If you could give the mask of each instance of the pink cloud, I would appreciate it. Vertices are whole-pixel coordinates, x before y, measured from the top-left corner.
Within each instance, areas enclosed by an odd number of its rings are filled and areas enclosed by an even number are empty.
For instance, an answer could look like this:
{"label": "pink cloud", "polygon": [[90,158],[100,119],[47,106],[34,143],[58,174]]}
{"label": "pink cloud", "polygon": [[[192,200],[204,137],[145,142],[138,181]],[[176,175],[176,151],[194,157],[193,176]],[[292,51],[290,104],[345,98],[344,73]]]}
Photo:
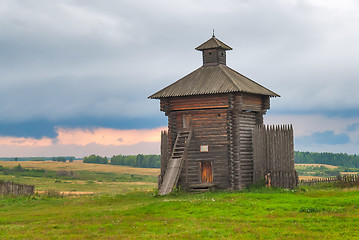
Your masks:
{"label": "pink cloud", "polygon": [[137,144],[141,142],[160,142],[160,131],[166,129],[166,127],[159,127],[161,128],[149,129],[139,129],[123,130],[103,128],[88,129],[84,129],[78,128],[74,129],[58,128],[57,130],[58,136],[57,138],[58,144],[65,145],[73,144],[78,145],[84,146],[92,143],[102,145],[132,145]]}
{"label": "pink cloud", "polygon": [[0,137],[0,145],[4,145],[9,146],[13,145],[18,146],[32,146],[36,147],[41,146],[48,146],[52,144],[52,139],[50,138],[44,138],[40,139],[28,138],[10,137]]}
{"label": "pink cloud", "polygon": [[153,129],[139,129],[123,130],[103,128],[83,129],[79,128],[73,129],[59,127],[56,131],[58,135],[56,138],[45,138],[40,139],[12,137],[0,137],[0,156],[5,157],[45,156],[57,156],[72,155],[78,157],[86,156],[92,154],[96,154],[104,156],[111,156],[119,154],[159,154],[160,138],[160,131],[168,129],[165,127],[161,127]]}

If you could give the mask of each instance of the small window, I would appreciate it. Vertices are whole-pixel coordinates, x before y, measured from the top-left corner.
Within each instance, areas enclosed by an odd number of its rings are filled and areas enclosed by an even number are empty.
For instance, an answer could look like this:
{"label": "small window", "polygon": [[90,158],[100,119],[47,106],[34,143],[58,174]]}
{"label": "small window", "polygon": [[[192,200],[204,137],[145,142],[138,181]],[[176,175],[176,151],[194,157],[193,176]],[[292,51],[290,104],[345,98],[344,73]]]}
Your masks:
{"label": "small window", "polygon": [[209,52],[209,55],[212,55],[212,52]]}
{"label": "small window", "polygon": [[221,55],[224,56],[224,53],[222,51]]}
{"label": "small window", "polygon": [[200,152],[208,152],[209,150],[208,149],[208,145],[200,145]]}
{"label": "small window", "polygon": [[221,117],[221,114],[217,114],[218,117]]}

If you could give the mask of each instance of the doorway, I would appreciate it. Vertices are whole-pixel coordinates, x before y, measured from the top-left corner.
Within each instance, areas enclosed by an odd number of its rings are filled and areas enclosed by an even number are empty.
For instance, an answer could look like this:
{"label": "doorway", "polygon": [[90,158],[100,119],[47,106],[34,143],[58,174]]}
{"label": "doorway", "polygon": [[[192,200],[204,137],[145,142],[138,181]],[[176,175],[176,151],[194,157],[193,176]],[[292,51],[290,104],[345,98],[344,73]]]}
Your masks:
{"label": "doorway", "polygon": [[208,161],[203,161],[201,162],[200,163],[201,179],[202,183],[213,183],[213,177],[212,166],[212,162]]}

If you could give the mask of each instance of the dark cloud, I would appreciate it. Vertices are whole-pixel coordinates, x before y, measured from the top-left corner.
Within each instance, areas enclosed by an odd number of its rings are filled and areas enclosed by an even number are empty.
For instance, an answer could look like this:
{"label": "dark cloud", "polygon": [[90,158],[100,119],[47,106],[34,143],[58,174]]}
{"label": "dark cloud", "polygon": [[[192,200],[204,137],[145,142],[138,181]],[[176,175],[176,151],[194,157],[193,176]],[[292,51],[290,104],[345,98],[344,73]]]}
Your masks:
{"label": "dark cloud", "polygon": [[164,126],[167,124],[167,119],[161,114],[157,114],[159,115],[149,118],[141,117],[143,118],[110,118],[80,117],[54,121],[46,120],[41,120],[37,119],[29,121],[17,122],[9,122],[0,124],[0,136],[26,137],[31,138],[40,139],[44,137],[54,138],[57,137],[56,127],[71,128],[79,128],[92,129],[98,127],[118,129],[137,129],[154,128],[159,126],[157,125]]}
{"label": "dark cloud", "polygon": [[326,131],[324,132],[316,132],[312,134],[309,136],[304,136],[295,138],[295,140],[296,144],[301,145],[309,146],[314,145],[331,145],[346,144],[350,143],[350,139],[348,135],[344,133],[336,134],[332,131]]}
{"label": "dark cloud", "polygon": [[165,125],[163,114],[159,112],[159,101],[146,99],[149,95],[184,76],[201,65],[201,54],[195,48],[210,37],[214,27],[217,37],[230,45],[235,50],[228,52],[228,65],[238,71],[280,94],[281,98],[272,100],[272,112],[300,114],[309,113],[346,117],[359,116],[359,104],[355,97],[359,88],[359,69],[356,65],[359,61],[358,14],[359,5],[353,1],[352,5],[305,1],[240,1],[224,0],[220,8],[215,1],[191,1],[171,2],[158,0],[154,1],[73,1],[67,0],[55,3],[43,0],[37,1],[18,1],[4,0],[0,6],[0,70],[2,74],[0,94],[0,134],[19,136],[55,136],[54,127],[63,125],[70,127],[100,126],[121,128],[158,126]]}

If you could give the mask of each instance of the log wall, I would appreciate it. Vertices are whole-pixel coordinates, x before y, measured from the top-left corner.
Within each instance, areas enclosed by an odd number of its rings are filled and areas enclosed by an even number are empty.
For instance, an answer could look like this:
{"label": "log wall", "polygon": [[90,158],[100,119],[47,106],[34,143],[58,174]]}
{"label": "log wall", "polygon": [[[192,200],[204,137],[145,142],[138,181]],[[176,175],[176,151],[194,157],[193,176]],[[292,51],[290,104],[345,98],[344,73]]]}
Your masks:
{"label": "log wall", "polygon": [[[188,168],[184,167],[179,180],[179,185],[187,189],[189,185],[201,183],[200,161],[207,161],[212,163],[213,173],[213,182],[219,189],[241,189],[247,186],[253,182],[253,159],[252,132],[255,126],[259,124],[263,124],[263,115],[269,106],[269,97],[252,94],[236,93],[230,94],[222,94],[199,96],[175,97],[171,98],[161,99],[161,110],[166,110],[165,112],[168,117],[168,147],[167,156],[170,156],[178,132],[185,127],[183,123],[184,116],[190,120],[186,121],[193,130],[192,139],[187,153],[188,159]],[[210,151],[206,152],[200,152],[200,145],[208,145]],[[185,176],[188,176],[188,186],[186,183]],[[161,174],[166,170],[163,167]]]}
{"label": "log wall", "polygon": [[294,166],[294,152],[293,133],[293,129],[291,125],[273,126],[265,126],[257,125],[253,131],[253,152],[254,170],[253,181],[255,182],[259,181],[265,177],[269,179],[271,185],[273,186],[287,188],[292,188],[298,184],[298,176]]}
{"label": "log wall", "polygon": [[207,50],[203,50],[203,63],[204,65],[217,64],[222,64],[226,65],[226,51],[222,49],[205,49]]}
{"label": "log wall", "polygon": [[[190,146],[187,152],[188,164],[188,184],[191,185],[201,183],[200,162],[202,161],[211,162],[213,171],[213,183],[222,189],[228,188],[228,150],[227,129],[226,125],[227,113],[226,109],[213,109],[209,110],[197,110],[177,112],[177,124],[182,125],[182,119],[181,115],[185,114],[190,117],[191,121],[190,126],[193,130]],[[183,168],[179,181],[179,185],[184,186],[185,181],[186,169]],[[200,152],[200,145],[208,145],[208,152]]]}
{"label": "log wall", "polygon": [[256,113],[254,112],[242,111],[239,116],[239,121],[240,129],[239,127],[240,143],[240,156],[239,171],[238,173],[240,177],[240,181],[239,190],[249,185],[253,182],[253,161],[252,132],[257,123]]}
{"label": "log wall", "polygon": [[198,96],[178,97],[171,98],[168,104],[168,107],[170,111],[184,110],[197,110],[202,109],[223,108],[227,108],[228,106],[228,99],[227,95],[221,94],[217,94],[219,95],[207,95],[199,97]]}
{"label": "log wall", "polygon": [[[228,173],[228,139],[227,128],[228,106],[228,95],[224,94],[216,94],[218,95],[185,97],[178,97],[170,98],[166,101],[163,101],[162,108],[167,110],[169,128],[168,135],[168,150],[171,152],[177,133],[184,127],[183,122],[183,116],[189,117],[189,124],[193,131],[190,146],[187,152],[188,164],[188,169],[184,167],[179,179],[179,185],[187,189],[185,178],[188,173],[188,185],[199,184],[201,181],[200,162],[203,161],[211,162],[213,171],[213,182],[218,188],[225,189],[229,188]],[[200,145],[208,145],[209,152],[200,152]]]}

